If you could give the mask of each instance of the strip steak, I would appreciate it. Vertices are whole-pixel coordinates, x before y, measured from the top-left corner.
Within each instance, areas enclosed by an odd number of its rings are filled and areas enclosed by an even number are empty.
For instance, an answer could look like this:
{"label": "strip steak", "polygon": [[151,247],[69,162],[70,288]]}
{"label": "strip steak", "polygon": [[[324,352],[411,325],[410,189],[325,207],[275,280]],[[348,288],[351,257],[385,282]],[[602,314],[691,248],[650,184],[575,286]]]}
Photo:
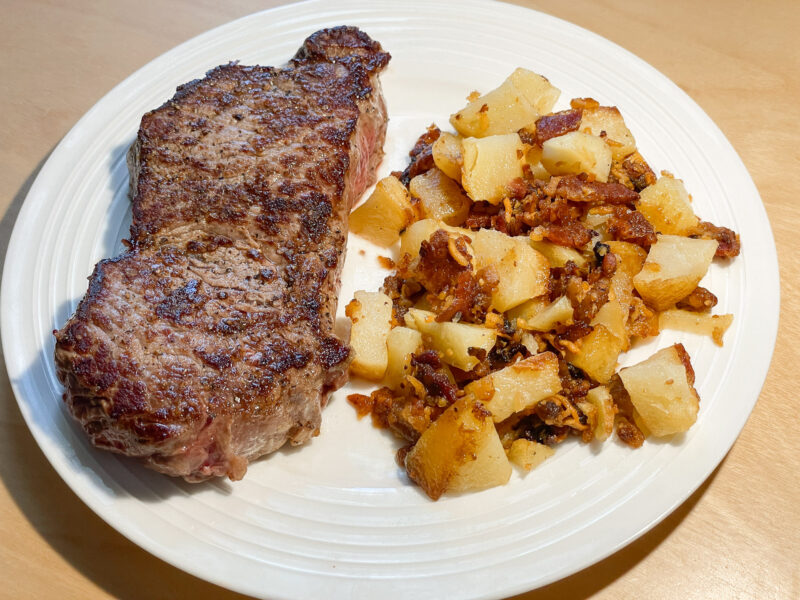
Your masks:
{"label": "strip steak", "polygon": [[141,458],[150,468],[194,482],[223,474],[235,480],[244,476],[248,462],[289,442],[300,445],[319,432],[322,410],[330,393],[346,381],[350,349],[333,331],[350,207],[373,181],[381,158],[387,115],[377,76],[390,59],[379,44],[354,27],[337,27],[312,34],[285,68],[231,65],[214,68],[205,78],[180,86],[171,101],[145,115],[129,156],[133,220],[129,251],[96,265],[87,292],[73,317],[56,335],[55,362],[68,407],[97,447]]}

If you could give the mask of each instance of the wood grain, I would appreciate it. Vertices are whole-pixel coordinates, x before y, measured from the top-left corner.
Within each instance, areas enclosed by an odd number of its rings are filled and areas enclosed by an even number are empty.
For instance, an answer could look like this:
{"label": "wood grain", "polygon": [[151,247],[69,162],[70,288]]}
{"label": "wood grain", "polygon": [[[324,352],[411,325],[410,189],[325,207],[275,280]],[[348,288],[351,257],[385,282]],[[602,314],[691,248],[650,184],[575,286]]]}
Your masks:
{"label": "wood grain", "polygon": [[[800,359],[800,345],[791,342],[800,331],[800,262],[793,256],[800,248],[793,230],[800,222],[800,189],[794,172],[800,164],[799,113],[800,85],[800,3],[790,0],[760,2],[623,0],[544,0],[516,2],[574,22],[619,44],[651,63],[689,93],[721,128],[742,157],[759,190],[772,223],[780,260],[782,308],[779,336],[770,372],[758,403],[736,444],[717,470],[684,504],[646,535],[596,565],[549,586],[517,597],[526,600],[573,598],[787,599],[800,597],[800,439],[796,423],[797,387],[791,382]],[[36,173],[60,138],[108,90],[142,65],[179,43],[214,26],[282,2],[264,0],[141,2],[4,0],[0,30],[0,255],[3,260],[16,216]],[[179,571],[135,546],[98,518],[67,488],[40,452],[20,416],[4,369],[0,369],[0,550],[1,598],[161,598],[230,599],[242,597]]]}

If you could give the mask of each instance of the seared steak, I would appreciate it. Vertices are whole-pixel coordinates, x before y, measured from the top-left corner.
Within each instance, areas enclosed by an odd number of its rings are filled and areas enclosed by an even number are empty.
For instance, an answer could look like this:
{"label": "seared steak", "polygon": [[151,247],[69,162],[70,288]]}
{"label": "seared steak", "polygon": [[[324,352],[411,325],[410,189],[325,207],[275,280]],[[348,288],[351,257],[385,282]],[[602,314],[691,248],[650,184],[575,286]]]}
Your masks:
{"label": "seared steak", "polygon": [[390,56],[358,28],[340,27],[313,33],[285,68],[228,65],[211,70],[205,78],[181,86],[172,100],[144,116],[138,136],[128,155],[133,216],[128,252],[97,264],[86,294],[73,317],[56,335],[55,363],[68,406],[96,446],[139,458],[156,470],[195,482],[215,476],[243,477],[249,461],[289,443],[301,444],[319,432],[321,411],[330,393],[345,382],[350,348],[333,333],[350,207],[371,183],[381,157],[387,116],[377,77]]}

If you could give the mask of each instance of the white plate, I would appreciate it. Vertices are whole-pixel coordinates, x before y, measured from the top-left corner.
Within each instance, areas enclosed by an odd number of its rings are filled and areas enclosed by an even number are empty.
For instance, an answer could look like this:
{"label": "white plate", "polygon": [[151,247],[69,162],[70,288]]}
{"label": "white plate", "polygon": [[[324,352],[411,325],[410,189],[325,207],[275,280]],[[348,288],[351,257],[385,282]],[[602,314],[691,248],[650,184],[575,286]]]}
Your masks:
{"label": "white plate", "polygon": [[[756,189],[734,150],[703,111],[670,81],[630,53],[585,30],[534,11],[477,0],[443,3],[408,0],[404,2],[310,2],[271,10],[230,23],[179,46],[136,72],[93,107],[63,140],[39,174],[18,217],[5,264],[2,300],[3,341],[8,371],[23,414],[45,455],[72,489],[109,524],[153,554],[200,577],[244,593],[275,598],[490,598],[528,590],[566,576],[612,553],[656,524],[699,486],[730,449],[758,397],[774,347],[778,310],[777,260],[770,228]],[[117,253],[130,221],[124,152],[135,135],[141,115],[171,96],[176,85],[202,75],[209,68],[236,58],[244,63],[282,64],[309,34],[319,28],[343,23],[361,26],[394,55],[383,81],[391,118],[382,174],[404,166],[414,138],[433,120],[443,125],[472,89],[492,89],[517,65],[541,72],[563,91],[561,107],[573,96],[589,96],[620,107],[645,157],[656,170],[666,169],[684,178],[700,216],[741,232],[745,252],[726,269],[715,263],[705,283],[721,298],[717,310],[737,315],[722,350],[698,336],[680,336],[694,360],[702,403],[698,423],[682,438],[632,451],[612,440],[601,447],[566,442],[552,459],[524,479],[516,475],[507,486],[432,503],[408,482],[394,463],[395,440],[356,418],[344,397],[358,385],[339,391],[324,414],[323,434],[302,450],[283,451],[251,466],[244,481],[190,485],[146,471],[133,462],[93,449],[64,409],[52,362],[53,330],[65,322],[86,290],[86,277],[97,260]],[[340,305],[358,288],[375,289],[384,276],[372,250],[360,257],[361,242],[351,239]],[[633,353],[632,361],[679,336],[665,335]]]}

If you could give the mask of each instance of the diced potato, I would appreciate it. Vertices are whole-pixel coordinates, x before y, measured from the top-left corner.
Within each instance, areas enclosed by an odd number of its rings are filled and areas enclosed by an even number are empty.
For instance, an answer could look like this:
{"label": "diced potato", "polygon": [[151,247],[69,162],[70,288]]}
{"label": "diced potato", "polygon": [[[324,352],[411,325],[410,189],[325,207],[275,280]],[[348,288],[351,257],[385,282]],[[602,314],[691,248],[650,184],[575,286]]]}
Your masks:
{"label": "diced potato", "polygon": [[640,192],[640,197],[637,207],[658,233],[686,236],[690,234],[696,229],[699,222],[698,217],[694,214],[689,196],[682,181],[671,177],[661,177],[656,183],[647,187]]}
{"label": "diced potato", "polygon": [[562,175],[584,173],[592,175],[600,182],[607,182],[612,162],[612,156],[611,149],[600,137],[574,131],[545,141],[542,146],[542,165],[553,175]]}
{"label": "diced potato", "polygon": [[723,336],[733,321],[733,314],[713,315],[677,309],[670,309],[659,313],[659,329],[672,329],[710,336],[718,347],[723,345]]}
{"label": "diced potato", "polygon": [[550,305],[549,297],[546,294],[527,301],[507,311],[506,314],[507,318],[513,322],[519,320],[526,321],[533,318]]}
{"label": "diced potato", "polygon": [[633,299],[633,286],[632,277],[628,275],[623,269],[617,269],[611,279],[610,286],[609,299],[613,299],[619,302],[624,306],[630,307]]}
{"label": "diced potato", "polygon": [[686,431],[695,423],[699,408],[699,398],[689,378],[683,359],[688,359],[681,344],[677,344],[659,351],[646,360],[631,367],[621,369],[619,375],[635,409],[650,432],[658,438]]}
{"label": "diced potato", "polygon": [[536,120],[539,114],[527,99],[508,78],[499,87],[483,95],[472,101],[464,108],[450,117],[450,122],[460,135],[472,137],[482,137],[515,132],[524,126]]}
{"label": "diced potato", "polygon": [[458,235],[464,235],[471,239],[475,236],[475,232],[466,229],[449,226],[442,221],[435,219],[423,219],[410,225],[400,236],[400,257],[407,253],[413,258],[418,257],[420,247],[422,242],[430,240],[430,238],[437,230],[442,229],[450,233]]}
{"label": "diced potato", "polygon": [[497,334],[496,330],[473,324],[446,322],[436,322],[434,313],[412,308],[405,315],[406,325],[422,333],[426,346],[441,353],[442,360],[446,363],[465,371],[469,371],[477,365],[479,361],[470,351],[484,350],[487,354],[495,344]]}
{"label": "diced potato", "polygon": [[587,261],[585,257],[576,250],[572,248],[563,246],[547,241],[539,241],[528,239],[528,243],[536,250],[545,256],[550,263],[551,267],[564,267],[568,261],[572,261],[580,268],[584,267]]}
{"label": "diced potato", "polygon": [[633,277],[640,272],[647,257],[647,253],[644,249],[637,245],[629,242],[611,240],[606,242],[610,248],[611,252],[615,254],[619,260],[617,267],[617,272],[621,271]]}
{"label": "diced potato", "polygon": [[426,172],[411,179],[409,189],[411,195],[419,199],[422,213],[425,218],[438,219],[449,225],[454,226],[462,224],[467,217],[471,204],[470,200],[458,184],[437,168],[432,168]]}
{"label": "diced potato", "polygon": [[574,313],[572,303],[566,296],[562,296],[546,306],[539,312],[525,319],[523,328],[529,330],[546,332],[551,330],[558,324],[572,324]]}
{"label": "diced potato", "polygon": [[512,180],[522,177],[525,155],[524,146],[516,133],[497,135],[481,138],[465,138],[462,142],[463,163],[462,172],[462,185],[473,201],[486,201],[496,204],[507,194],[507,187]]}
{"label": "diced potato", "polygon": [[620,111],[615,107],[600,106],[583,110],[579,131],[597,136],[601,136],[602,131],[606,133],[605,140],[611,150],[613,159],[620,160],[637,150],[634,137],[626,125]]}
{"label": "diced potato", "polygon": [[524,68],[517,68],[509,77],[517,89],[521,91],[531,105],[533,105],[539,115],[547,114],[552,110],[560,95],[560,90],[552,85],[546,78],[536,73]]}
{"label": "diced potato", "polygon": [[350,214],[350,231],[359,235],[382,247],[388,247],[397,241],[399,237],[399,232],[406,228],[414,219],[414,211],[408,192],[401,182],[394,176],[389,176],[379,181],[375,189],[368,199]]}
{"label": "diced potato", "polygon": [[549,112],[561,93],[543,77],[525,69],[518,68],[497,88],[473,100],[464,108],[450,117],[450,123],[462,136],[479,137],[516,132],[521,128],[535,121],[539,115]]}
{"label": "diced potato", "polygon": [[494,266],[499,282],[492,295],[492,306],[501,312],[505,311],[548,291],[550,266],[546,258],[531,247],[525,238],[513,238],[495,230],[481,229],[475,235],[472,247],[475,254],[476,265],[479,269],[490,265]]}
{"label": "diced potato", "polygon": [[434,143],[432,147],[432,155],[435,165],[450,178],[456,181],[461,181],[462,149],[461,137],[448,132],[441,132],[439,137]]}
{"label": "diced potato", "polygon": [[467,395],[454,403],[426,430],[406,456],[405,464],[409,477],[414,481],[435,501],[443,494],[480,490],[507,483],[511,474],[511,468],[489,412],[471,396]]}
{"label": "diced potato", "polygon": [[527,349],[529,353],[534,354],[540,352],[544,349],[539,347],[539,343],[534,335],[529,332],[523,332],[520,337],[520,343]]}
{"label": "diced potato", "polygon": [[422,334],[415,329],[399,326],[391,329],[387,337],[386,343],[388,354],[388,363],[384,380],[384,384],[391,389],[396,390],[410,370],[410,358],[413,353],[418,351],[422,345]]}
{"label": "diced potato", "polygon": [[550,174],[541,163],[542,151],[541,147],[535,145],[533,146],[526,146],[526,151],[525,162],[531,170],[531,175],[536,179],[547,180],[550,178]]}
{"label": "diced potato", "polygon": [[657,310],[665,310],[692,292],[705,275],[714,256],[718,244],[716,240],[693,239],[674,235],[658,235],[658,241],[651,247],[642,270],[633,278],[634,286],[644,301]]}
{"label": "diced potato", "polygon": [[609,299],[606,303],[602,305],[590,323],[591,326],[603,325],[613,334],[623,342],[622,351],[628,350],[630,345],[626,327],[629,311],[629,305],[624,305],[619,301]]}
{"label": "diced potato", "polygon": [[596,424],[594,432],[594,437],[600,441],[604,441],[610,436],[613,431],[614,423],[614,418],[617,411],[612,397],[608,389],[604,386],[599,386],[588,391],[586,398],[595,408],[596,412]]}
{"label": "diced potato", "polygon": [[513,414],[534,406],[541,400],[557,393],[562,390],[557,357],[551,352],[545,352],[524,359],[467,385],[464,390],[475,395],[491,413],[494,422],[501,422]]}
{"label": "diced potato", "polygon": [[614,374],[619,354],[624,350],[625,342],[619,338],[603,325],[598,325],[587,335],[580,340],[579,352],[567,352],[567,360],[582,370],[593,379],[600,383],[607,383]]}
{"label": "diced potato", "polygon": [[383,378],[388,363],[387,338],[391,328],[392,312],[392,302],[388,296],[380,292],[355,291],[354,298],[346,307],[346,314],[352,322],[350,345],[353,353],[353,360],[349,369],[355,374],[371,380],[378,381]]}
{"label": "diced potato", "polygon": [[519,438],[513,442],[507,453],[509,461],[525,471],[530,471],[537,467],[548,458],[549,458],[555,453],[554,449],[546,445],[525,439]]}

